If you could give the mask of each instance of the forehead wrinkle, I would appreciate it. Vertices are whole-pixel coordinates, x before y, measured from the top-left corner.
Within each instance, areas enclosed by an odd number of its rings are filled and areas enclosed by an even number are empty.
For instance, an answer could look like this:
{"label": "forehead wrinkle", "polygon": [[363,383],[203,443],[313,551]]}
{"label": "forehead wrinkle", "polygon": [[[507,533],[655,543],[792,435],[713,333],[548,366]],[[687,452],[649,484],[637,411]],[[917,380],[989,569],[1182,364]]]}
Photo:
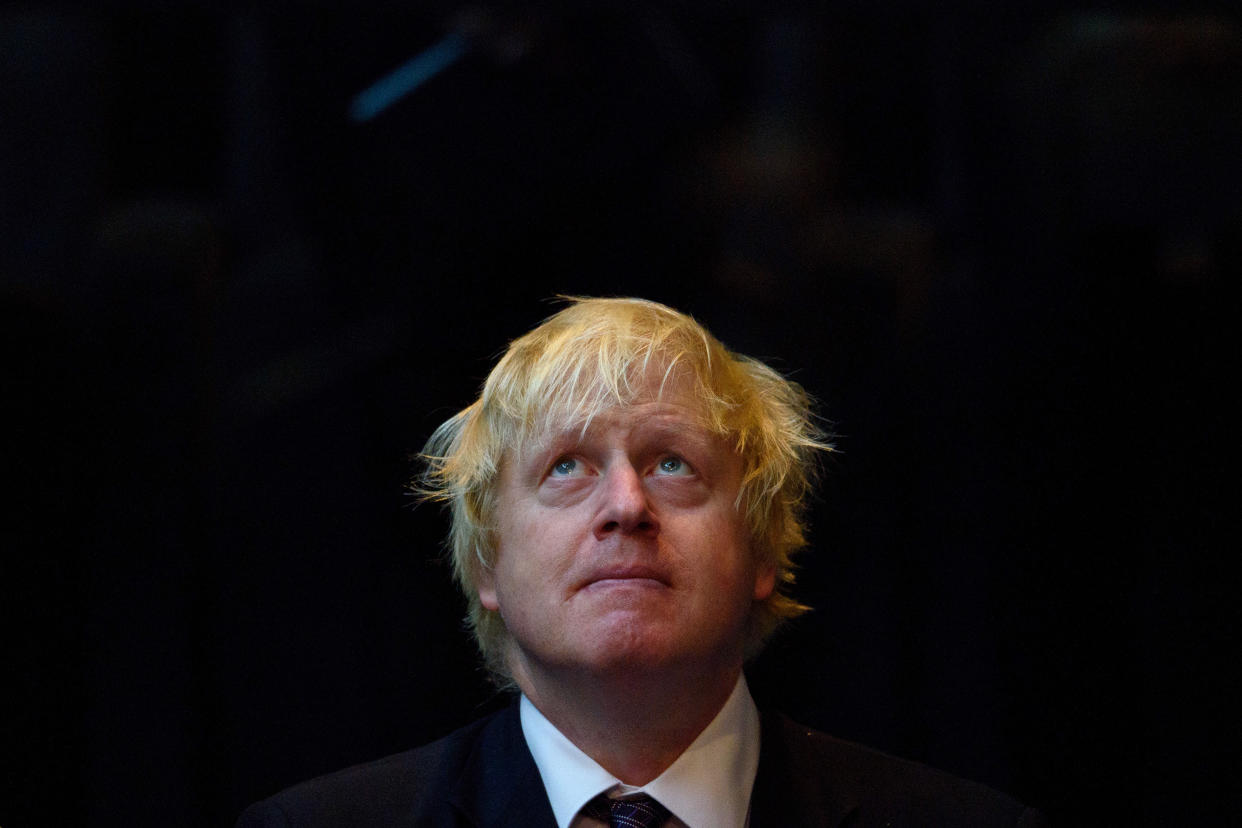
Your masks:
{"label": "forehead wrinkle", "polygon": [[[689,411],[689,421],[713,435],[727,436],[729,429],[713,407],[714,397],[710,389],[703,387],[705,380],[687,360],[690,356],[684,347],[677,351],[652,347],[647,350],[620,372],[608,370],[607,361],[571,360],[556,368],[546,365],[536,372],[540,381],[527,388],[524,401],[511,412],[515,432],[512,455],[518,460],[531,451],[538,452],[575,430],[578,443],[585,440],[598,417],[648,402],[667,403]],[[525,416],[519,414],[520,408],[530,412]]]}
{"label": "forehead wrinkle", "polygon": [[[626,440],[637,446],[653,441],[669,444],[687,442],[706,445],[720,436],[713,431],[705,417],[689,408],[663,401],[617,406],[601,412],[598,418],[582,425],[549,430],[539,437],[537,451],[572,448],[588,443],[603,432],[616,428],[623,432]],[[635,412],[639,406],[660,405],[659,409],[625,418],[621,416]]]}

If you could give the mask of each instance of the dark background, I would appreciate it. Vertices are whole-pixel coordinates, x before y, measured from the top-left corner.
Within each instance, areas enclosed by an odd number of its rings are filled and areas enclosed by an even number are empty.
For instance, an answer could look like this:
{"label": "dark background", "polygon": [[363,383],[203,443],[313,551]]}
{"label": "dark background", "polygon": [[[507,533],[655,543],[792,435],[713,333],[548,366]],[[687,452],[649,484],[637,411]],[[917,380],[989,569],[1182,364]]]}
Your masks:
{"label": "dark background", "polygon": [[[0,235],[6,478],[0,612],[0,825],[229,825],[244,804],[301,779],[431,740],[500,703],[478,672],[440,549],[444,517],[405,494],[411,456],[437,424],[470,400],[503,345],[552,311],[556,293],[643,295],[691,312],[733,348],[762,358],[808,387],[839,436],[814,513],[799,595],[818,610],[790,627],[750,671],[755,696],[808,724],[992,784],[1046,810],[1059,825],[1225,824],[1236,813],[1238,616],[1227,532],[1237,521],[1229,399],[1238,385],[1233,331],[1242,208],[1242,20],[1231,6],[850,2],[460,7],[454,3],[111,3],[96,6],[32,3],[0,7]],[[353,95],[452,32],[467,38],[466,54],[371,121],[349,120]]]}

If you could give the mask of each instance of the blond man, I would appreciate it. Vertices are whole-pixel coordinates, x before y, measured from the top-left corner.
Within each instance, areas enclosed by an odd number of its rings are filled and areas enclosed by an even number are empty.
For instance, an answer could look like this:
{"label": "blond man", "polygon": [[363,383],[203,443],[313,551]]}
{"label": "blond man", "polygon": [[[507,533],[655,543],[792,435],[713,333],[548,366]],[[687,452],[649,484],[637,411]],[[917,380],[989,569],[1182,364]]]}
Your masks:
{"label": "blond man", "polygon": [[946,825],[1040,825],[1040,816],[998,792],[807,730],[777,715],[760,715],[746,687],[743,667],[781,623],[806,609],[793,598],[793,555],[805,544],[802,510],[819,453],[829,450],[802,389],[756,360],[732,353],[693,319],[661,304],[637,299],[577,299],[512,344],[486,380],[479,398],[436,430],[424,452],[427,468],[417,488],[427,497],[450,504],[452,566],[469,604],[468,620],[485,663],[498,683],[516,692],[513,705],[431,745],[298,786],[248,809],[240,825],[637,826]]}

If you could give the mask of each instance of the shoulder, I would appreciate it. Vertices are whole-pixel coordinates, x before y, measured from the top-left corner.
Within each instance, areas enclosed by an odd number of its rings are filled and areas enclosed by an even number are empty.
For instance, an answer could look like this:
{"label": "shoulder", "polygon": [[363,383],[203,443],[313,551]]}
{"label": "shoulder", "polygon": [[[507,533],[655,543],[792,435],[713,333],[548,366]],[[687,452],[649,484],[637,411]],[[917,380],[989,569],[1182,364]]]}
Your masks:
{"label": "shoulder", "polygon": [[[272,828],[324,826],[374,826],[437,824],[428,815],[429,810],[447,801],[488,728],[504,727],[509,711],[503,710],[468,725],[439,740],[415,749],[342,770],[298,784],[247,808],[238,821],[237,828]],[[446,817],[444,824],[454,824]]]}
{"label": "shoulder", "polygon": [[[756,802],[762,801],[782,812],[790,824],[808,824],[813,816],[821,824],[838,824],[849,818],[849,825],[972,826],[1019,826],[1029,828],[1046,825],[1041,815],[1003,793],[971,781],[807,728],[777,714],[764,714],[760,775],[756,782]],[[791,802],[797,803],[798,815],[790,814]]]}

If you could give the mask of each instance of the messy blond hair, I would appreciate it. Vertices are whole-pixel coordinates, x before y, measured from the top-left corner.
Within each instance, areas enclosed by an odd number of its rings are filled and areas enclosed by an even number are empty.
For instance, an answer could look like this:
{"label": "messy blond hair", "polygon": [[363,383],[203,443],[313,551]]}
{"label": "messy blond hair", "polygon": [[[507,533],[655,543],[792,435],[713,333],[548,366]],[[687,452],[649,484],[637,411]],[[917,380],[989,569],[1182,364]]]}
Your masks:
{"label": "messy blond hair", "polygon": [[802,510],[814,473],[817,452],[831,449],[814,419],[806,392],[756,359],[732,353],[691,317],[652,301],[629,298],[570,298],[570,304],[513,342],[485,381],[480,398],[437,428],[421,454],[427,466],[415,489],[426,498],[450,504],[452,519],[449,546],[454,573],[468,601],[467,620],[489,669],[501,683],[509,682],[505,651],[509,636],[500,613],[483,608],[476,590],[479,572],[494,565],[497,542],[494,526],[500,464],[508,454],[521,451],[551,429],[588,424],[602,412],[632,403],[651,378],[688,377],[707,429],[727,439],[743,460],[743,477],[735,507],[744,512],[756,561],[776,567],[777,587],[768,598],[755,604],[748,623],[744,651],[752,657],[781,623],[807,610],[788,594],[794,580],[792,554],[805,544]]}

